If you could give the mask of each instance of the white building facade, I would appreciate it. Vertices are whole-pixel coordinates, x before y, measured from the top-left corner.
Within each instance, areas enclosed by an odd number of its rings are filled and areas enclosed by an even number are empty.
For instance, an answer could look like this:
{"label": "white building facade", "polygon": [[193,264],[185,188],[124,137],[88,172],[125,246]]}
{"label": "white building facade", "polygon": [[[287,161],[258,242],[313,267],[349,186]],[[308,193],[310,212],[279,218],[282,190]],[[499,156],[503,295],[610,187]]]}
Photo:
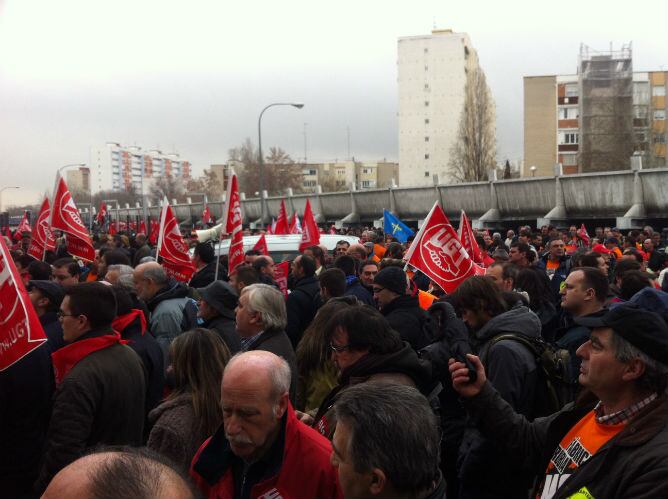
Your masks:
{"label": "white building facade", "polygon": [[146,192],[151,182],[155,179],[166,176],[187,180],[191,178],[191,163],[183,159],[176,153],[166,154],[158,150],[152,150],[142,151],[141,147],[135,146],[123,146],[118,143],[109,142],[104,146],[91,148],[90,166],[91,170],[91,183],[94,191],[108,190],[119,191],[125,191],[134,188],[139,192],[142,182],[142,173],[144,178],[144,191]]}
{"label": "white building facade", "polygon": [[435,175],[439,183],[447,183],[452,179],[449,172],[450,150],[457,137],[461,114],[464,106],[467,72],[478,67],[478,58],[466,33],[456,33],[451,30],[434,30],[430,35],[403,37],[398,39],[398,109],[399,177],[401,186],[416,186],[433,185]]}

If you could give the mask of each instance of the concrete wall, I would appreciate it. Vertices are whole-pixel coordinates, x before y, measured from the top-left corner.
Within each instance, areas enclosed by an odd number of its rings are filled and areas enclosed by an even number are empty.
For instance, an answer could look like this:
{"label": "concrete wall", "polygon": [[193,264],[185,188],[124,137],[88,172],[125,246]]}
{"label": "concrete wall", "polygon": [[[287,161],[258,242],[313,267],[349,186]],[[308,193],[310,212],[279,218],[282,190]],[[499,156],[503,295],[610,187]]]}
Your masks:
{"label": "concrete wall", "polygon": [[524,77],[524,161],[525,167],[523,176],[531,176],[530,167],[536,165],[535,177],[552,175],[553,165],[557,162],[556,153],[556,128],[557,124],[556,83],[556,76]]}

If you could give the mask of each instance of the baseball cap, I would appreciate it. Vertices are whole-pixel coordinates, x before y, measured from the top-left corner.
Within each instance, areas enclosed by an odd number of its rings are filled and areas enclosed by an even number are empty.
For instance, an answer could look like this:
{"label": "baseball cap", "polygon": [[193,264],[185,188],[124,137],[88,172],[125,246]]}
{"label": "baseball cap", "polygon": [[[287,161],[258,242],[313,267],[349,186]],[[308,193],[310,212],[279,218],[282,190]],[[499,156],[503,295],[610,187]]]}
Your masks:
{"label": "baseball cap", "polygon": [[617,334],[648,356],[668,366],[668,326],[659,315],[633,304],[624,304],[616,307],[599,316],[589,316],[574,318],[577,324],[592,328],[609,327]]}
{"label": "baseball cap", "polygon": [[235,319],[235,309],[238,303],[238,296],[235,289],[225,281],[217,280],[206,287],[197,289],[200,297],[223,316],[230,319]]}
{"label": "baseball cap", "polygon": [[49,298],[52,304],[59,307],[64,298],[64,290],[61,285],[53,281],[47,280],[30,280],[28,284],[28,290],[35,288],[39,289],[42,293],[44,295]]}
{"label": "baseball cap", "polygon": [[592,252],[597,252],[603,254],[608,254],[613,253],[602,244],[597,244],[592,247]]}

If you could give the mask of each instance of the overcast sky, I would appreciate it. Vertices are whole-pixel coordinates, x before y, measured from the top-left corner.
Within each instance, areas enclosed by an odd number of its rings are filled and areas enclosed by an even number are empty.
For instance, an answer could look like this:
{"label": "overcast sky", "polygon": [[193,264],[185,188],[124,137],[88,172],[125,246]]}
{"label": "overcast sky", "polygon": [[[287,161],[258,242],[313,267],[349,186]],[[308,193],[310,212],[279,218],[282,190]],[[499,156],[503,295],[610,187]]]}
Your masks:
{"label": "overcast sky", "polygon": [[336,2],[309,1],[139,0],[0,0],[0,187],[17,184],[22,189],[3,192],[3,205],[37,202],[41,192],[52,188],[56,168],[67,163],[89,162],[89,148],[109,141],[178,153],[192,161],[196,175],[211,164],[225,162],[228,150],[249,137],[257,143],[257,116],[266,104],[278,101],[302,101],[304,109],[274,108],[263,117],[263,146],[280,145],[296,160],[304,157],[304,131],[306,122],[307,158],[313,162],[347,157],[347,126],[350,130],[350,153],[360,160],[397,159],[397,119],[396,50],[398,37],[428,34],[434,26],[468,33],[488,78],[497,106],[498,160],[522,158],[522,77],[528,75],[575,73],[581,41],[598,50],[632,41],[635,71],[668,69],[668,4],[667,0],[610,1],[590,0],[573,4],[542,1],[441,1],[340,0]]}

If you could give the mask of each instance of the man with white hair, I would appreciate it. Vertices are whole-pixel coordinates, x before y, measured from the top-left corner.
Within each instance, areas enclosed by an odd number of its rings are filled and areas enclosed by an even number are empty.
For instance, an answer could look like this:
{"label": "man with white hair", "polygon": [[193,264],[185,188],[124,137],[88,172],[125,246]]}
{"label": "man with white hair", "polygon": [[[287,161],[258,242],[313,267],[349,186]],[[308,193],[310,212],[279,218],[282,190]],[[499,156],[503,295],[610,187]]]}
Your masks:
{"label": "man with white hair", "polygon": [[[288,398],[291,374],[286,361],[269,352],[253,351],[238,354],[231,359],[224,371],[221,389],[221,403],[223,411],[223,423],[219,430],[201,446],[193,460],[190,473],[205,497],[268,498],[309,497],[325,499],[342,497],[336,471],[330,463],[331,445],[329,441],[298,420]],[[242,298],[249,292],[244,291]]]}
{"label": "man with white hair", "polygon": [[287,316],[285,300],[281,292],[269,285],[257,283],[243,288],[236,309],[236,327],[241,339],[241,347],[243,351],[262,350],[271,352],[286,360],[291,370],[290,398],[293,402],[296,394],[296,383],[298,376],[295,352],[285,330],[287,323]]}
{"label": "man with white hair", "polygon": [[104,280],[112,284],[120,284],[129,288],[134,288],[133,274],[134,270],[131,266],[122,264],[115,264],[109,266],[107,269]]}

